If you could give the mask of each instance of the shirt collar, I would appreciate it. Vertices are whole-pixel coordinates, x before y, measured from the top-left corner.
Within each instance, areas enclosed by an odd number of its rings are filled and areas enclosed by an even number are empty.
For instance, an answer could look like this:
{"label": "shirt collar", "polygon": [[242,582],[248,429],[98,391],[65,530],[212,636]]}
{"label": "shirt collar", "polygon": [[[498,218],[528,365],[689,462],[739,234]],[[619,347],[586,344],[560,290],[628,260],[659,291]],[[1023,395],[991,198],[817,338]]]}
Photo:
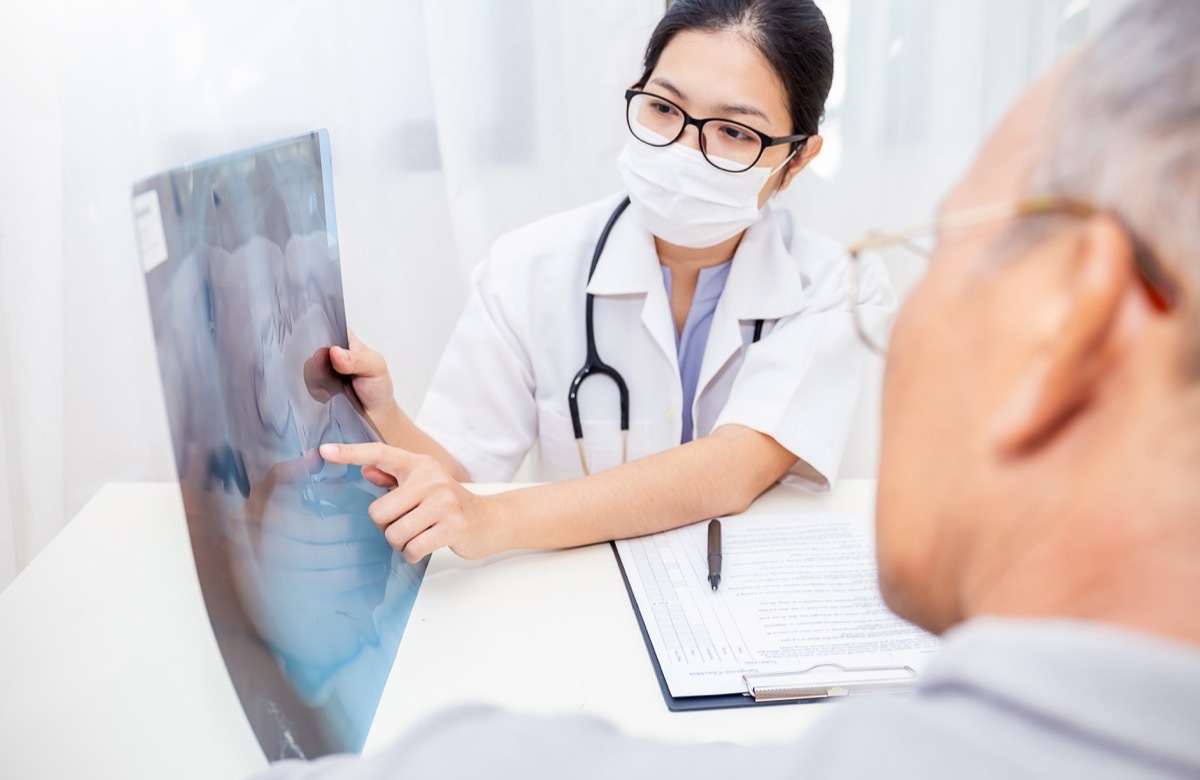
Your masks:
{"label": "shirt collar", "polygon": [[[759,220],[748,229],[735,253],[723,295],[725,305],[734,317],[744,320],[773,320],[796,313],[802,306],[804,288],[797,265],[785,242],[778,213],[768,204]],[[599,296],[613,296],[648,293],[652,285],[663,285],[653,237],[637,218],[635,209],[629,207],[614,225],[586,292]]]}
{"label": "shirt collar", "polygon": [[[636,215],[636,208],[627,207],[613,226],[587,288],[588,293],[601,296],[613,296],[648,293],[655,284],[662,284],[653,236],[642,226]],[[598,243],[600,236],[598,232],[595,239]]]}
{"label": "shirt collar", "polygon": [[797,313],[803,306],[804,288],[797,263],[785,241],[779,214],[769,203],[759,220],[747,230],[735,253],[723,296],[730,313],[739,320],[775,320]]}

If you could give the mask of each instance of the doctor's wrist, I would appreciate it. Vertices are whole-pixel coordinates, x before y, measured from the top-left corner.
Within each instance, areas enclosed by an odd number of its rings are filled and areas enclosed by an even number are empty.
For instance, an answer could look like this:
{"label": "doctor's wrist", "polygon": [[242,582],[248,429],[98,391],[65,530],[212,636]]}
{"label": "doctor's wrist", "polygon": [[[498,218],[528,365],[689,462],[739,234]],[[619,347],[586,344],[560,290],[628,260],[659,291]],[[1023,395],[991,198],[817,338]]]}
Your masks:
{"label": "doctor's wrist", "polygon": [[474,495],[475,533],[480,541],[482,558],[527,546],[522,544],[512,523],[507,520],[513,516],[512,509],[513,490],[492,494],[478,494]]}
{"label": "doctor's wrist", "polygon": [[367,410],[368,416],[384,439],[385,443],[394,446],[399,446],[404,439],[406,430],[414,425],[401,408],[394,398],[390,403],[383,406]]}

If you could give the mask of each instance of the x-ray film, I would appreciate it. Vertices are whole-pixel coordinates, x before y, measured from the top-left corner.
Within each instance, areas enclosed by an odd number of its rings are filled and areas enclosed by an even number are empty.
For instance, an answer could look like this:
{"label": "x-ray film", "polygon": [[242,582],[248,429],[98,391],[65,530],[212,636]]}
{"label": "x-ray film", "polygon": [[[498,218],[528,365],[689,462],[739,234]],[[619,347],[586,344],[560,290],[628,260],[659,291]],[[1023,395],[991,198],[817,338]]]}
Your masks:
{"label": "x-ray film", "polygon": [[316,452],[319,444],[378,441],[348,382],[330,368],[328,347],[347,343],[327,133],[321,131],[164,172],[133,187],[134,217],[156,339],[158,359],[190,538],[207,610],[230,677],[263,750],[270,760],[361,751],[424,572],[393,551],[367,515],[367,506],[384,491],[365,481],[358,469],[325,463]]}

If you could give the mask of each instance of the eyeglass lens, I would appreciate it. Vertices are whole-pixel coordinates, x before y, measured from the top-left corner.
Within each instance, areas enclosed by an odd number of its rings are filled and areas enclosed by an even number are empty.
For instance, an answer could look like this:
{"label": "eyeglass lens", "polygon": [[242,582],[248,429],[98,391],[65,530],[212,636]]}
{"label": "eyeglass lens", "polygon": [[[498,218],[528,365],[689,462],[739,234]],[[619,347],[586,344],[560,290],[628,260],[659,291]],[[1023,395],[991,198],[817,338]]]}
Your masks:
{"label": "eyeglass lens", "polygon": [[[710,120],[703,124],[700,141],[701,151],[709,162],[718,168],[731,172],[741,172],[753,166],[763,153],[763,140],[747,127],[734,122]],[[635,137],[651,146],[666,146],[673,142],[680,134],[685,126],[685,115],[681,109],[669,101],[650,94],[637,94],[628,103],[628,124]]]}

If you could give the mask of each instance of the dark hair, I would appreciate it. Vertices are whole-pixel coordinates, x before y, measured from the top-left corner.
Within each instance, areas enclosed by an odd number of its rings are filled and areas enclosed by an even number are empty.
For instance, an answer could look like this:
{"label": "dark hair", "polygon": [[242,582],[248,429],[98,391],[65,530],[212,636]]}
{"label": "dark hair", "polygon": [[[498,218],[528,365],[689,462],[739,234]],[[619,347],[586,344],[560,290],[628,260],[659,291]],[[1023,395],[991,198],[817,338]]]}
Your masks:
{"label": "dark hair", "polygon": [[645,87],[666,46],[679,33],[694,30],[708,32],[737,32],[754,44],[773,69],[784,87],[794,133],[816,134],[824,114],[824,104],[831,87],[834,67],[832,37],[825,17],[812,0],[674,0],[654,31],[646,48],[643,73],[637,87]]}

